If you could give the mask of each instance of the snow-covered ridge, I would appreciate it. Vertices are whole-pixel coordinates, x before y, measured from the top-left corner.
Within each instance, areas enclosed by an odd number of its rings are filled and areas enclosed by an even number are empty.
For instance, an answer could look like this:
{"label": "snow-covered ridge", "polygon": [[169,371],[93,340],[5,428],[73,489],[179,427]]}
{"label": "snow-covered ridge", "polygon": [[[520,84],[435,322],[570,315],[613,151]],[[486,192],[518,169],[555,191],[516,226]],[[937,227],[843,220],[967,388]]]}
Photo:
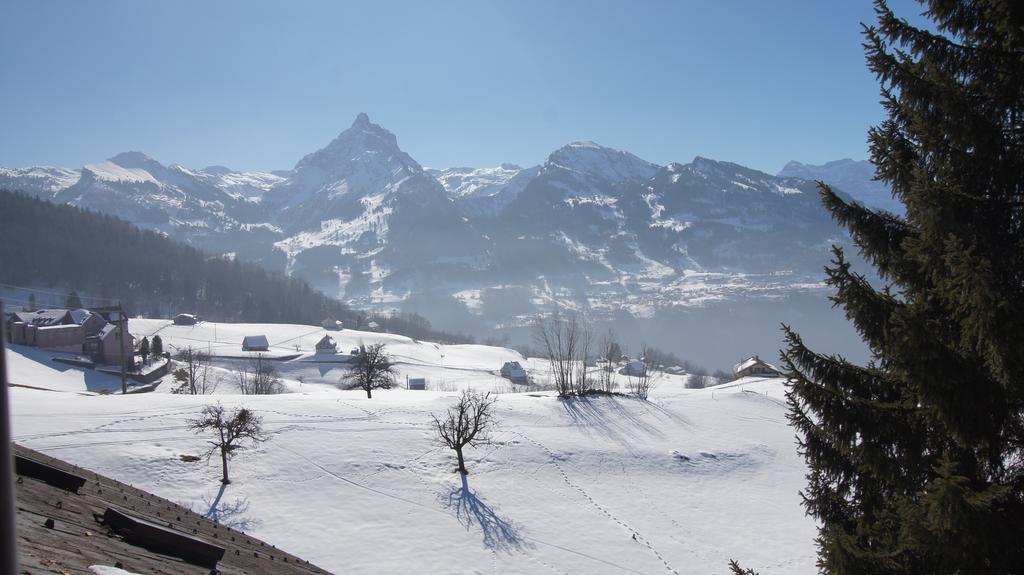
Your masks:
{"label": "snow-covered ridge", "polygon": [[893,198],[890,188],[884,183],[874,179],[875,171],[874,165],[867,161],[857,161],[850,159],[842,159],[819,165],[806,164],[794,161],[787,163],[779,173],[779,176],[812,180],[821,180],[848,194],[869,207],[885,210],[902,215],[904,207],[899,201]]}
{"label": "snow-covered ridge", "polygon": [[144,183],[160,184],[148,171],[140,168],[125,168],[109,160],[101,162],[87,165],[82,169],[89,172],[96,181],[119,183]]}
{"label": "snow-covered ridge", "polygon": [[659,167],[628,152],[602,146],[590,141],[577,141],[562,147],[549,155],[546,164],[555,167],[616,183],[631,181],[642,181],[654,176]]}
{"label": "snow-covered ridge", "polygon": [[441,183],[449,194],[456,198],[462,198],[492,195],[498,192],[507,185],[517,175],[523,171],[521,167],[511,164],[503,164],[492,168],[450,168],[441,170],[428,168],[427,171]]}

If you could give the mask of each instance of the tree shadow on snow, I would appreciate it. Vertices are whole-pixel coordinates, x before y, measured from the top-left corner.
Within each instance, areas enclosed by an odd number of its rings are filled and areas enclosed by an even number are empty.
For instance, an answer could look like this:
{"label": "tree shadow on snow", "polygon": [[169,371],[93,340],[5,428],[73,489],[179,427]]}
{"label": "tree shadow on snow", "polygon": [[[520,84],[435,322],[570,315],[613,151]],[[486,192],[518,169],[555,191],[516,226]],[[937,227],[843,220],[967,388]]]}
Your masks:
{"label": "tree shadow on snow", "polygon": [[632,408],[639,408],[649,413],[647,402],[615,397],[575,397],[563,399],[561,403],[573,424],[586,433],[596,433],[630,449],[640,438],[653,436],[660,437],[665,435],[660,429],[642,418],[643,412],[639,416]]}
{"label": "tree shadow on snow", "polygon": [[469,531],[476,525],[482,530],[483,542],[486,547],[494,551],[513,552],[529,547],[529,543],[520,535],[520,527],[509,520],[501,517],[496,511],[482,500],[469,488],[466,475],[461,475],[461,487],[453,487],[446,497],[442,496],[441,503],[454,510],[458,521]]}
{"label": "tree shadow on snow", "polygon": [[204,507],[210,507],[204,516],[223,525],[239,531],[248,531],[260,525],[259,521],[247,516],[250,501],[246,498],[239,498],[229,501],[222,501],[227,485],[221,485],[216,497],[211,501],[205,496],[203,500]]}

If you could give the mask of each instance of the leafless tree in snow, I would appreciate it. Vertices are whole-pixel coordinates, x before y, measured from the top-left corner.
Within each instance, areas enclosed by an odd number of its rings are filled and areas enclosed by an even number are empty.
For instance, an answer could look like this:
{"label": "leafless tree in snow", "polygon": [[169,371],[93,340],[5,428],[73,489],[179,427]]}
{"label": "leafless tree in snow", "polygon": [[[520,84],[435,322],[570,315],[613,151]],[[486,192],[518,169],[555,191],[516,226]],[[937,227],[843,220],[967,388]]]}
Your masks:
{"label": "leafless tree in snow", "polygon": [[627,388],[629,392],[644,400],[648,399],[650,391],[654,388],[657,381],[659,372],[647,352],[648,348],[646,344],[642,344],[639,359],[643,364],[643,370],[638,374],[632,374],[627,377]]}
{"label": "leafless tree in snow", "polygon": [[350,371],[342,377],[341,384],[348,389],[361,389],[365,391],[368,399],[372,398],[372,389],[388,389],[393,388],[396,382],[394,366],[385,351],[385,344],[378,343],[367,346],[360,346],[360,351]]}
{"label": "leafless tree in snow", "polygon": [[586,394],[592,387],[592,382],[587,373],[587,361],[591,344],[591,331],[589,325],[576,314],[565,316],[557,313],[549,316],[538,316],[534,321],[534,340],[546,355],[550,363],[553,382],[560,398]]}
{"label": "leafless tree in snow", "polygon": [[246,448],[246,444],[257,445],[269,439],[262,429],[262,419],[247,408],[238,408],[228,413],[220,403],[203,407],[200,417],[187,421],[189,428],[196,433],[212,431],[214,437],[207,442],[211,445],[204,455],[208,459],[216,452],[220,453],[222,465],[222,484],[229,484],[228,461],[238,452]]}
{"label": "leafless tree in snow", "polygon": [[270,361],[265,359],[262,354],[256,354],[248,360],[242,361],[236,364],[234,371],[235,380],[242,394],[249,395],[265,395],[282,393],[282,385],[276,370]]}
{"label": "leafless tree in snow", "polygon": [[181,383],[181,389],[175,392],[188,393],[194,395],[203,395],[214,392],[217,382],[207,376],[210,362],[210,355],[198,349],[188,346],[177,354],[174,359],[183,366],[174,371],[174,378]]}
{"label": "leafless tree in snow", "polygon": [[489,430],[494,424],[493,406],[496,400],[490,393],[479,394],[471,390],[464,390],[456,404],[448,409],[444,417],[440,418],[432,414],[438,439],[445,445],[456,452],[458,464],[457,470],[464,475],[468,474],[463,455],[463,448],[467,446],[473,447],[489,442]]}
{"label": "leafless tree in snow", "polygon": [[615,366],[621,355],[621,348],[617,341],[613,331],[610,327],[602,336],[599,348],[599,353],[597,387],[600,390],[606,392],[613,392],[617,386]]}

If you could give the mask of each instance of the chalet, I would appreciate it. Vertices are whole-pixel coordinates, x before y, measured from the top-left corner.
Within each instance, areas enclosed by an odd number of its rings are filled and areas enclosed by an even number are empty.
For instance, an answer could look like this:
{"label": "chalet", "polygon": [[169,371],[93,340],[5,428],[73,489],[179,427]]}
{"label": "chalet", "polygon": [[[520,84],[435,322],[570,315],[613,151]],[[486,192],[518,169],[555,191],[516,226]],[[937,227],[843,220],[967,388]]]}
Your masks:
{"label": "chalet", "polygon": [[519,384],[528,384],[528,373],[521,365],[518,361],[510,361],[503,364],[500,371],[502,377],[509,379],[512,383]]}
{"label": "chalet", "polygon": [[772,365],[765,362],[756,355],[748,358],[737,364],[733,368],[733,374],[738,378],[751,376],[758,377],[779,377],[782,375],[779,369]]}
{"label": "chalet", "polygon": [[326,330],[339,331],[343,329],[343,322],[340,321],[333,318],[325,318],[321,323],[322,327]]}
{"label": "chalet", "polygon": [[337,344],[329,335],[325,335],[320,341],[316,343],[316,353],[321,354],[333,354],[337,353]]}
{"label": "chalet", "polygon": [[257,335],[255,336],[244,336],[242,343],[242,351],[268,351],[269,345],[266,335]]}
{"label": "chalet", "polygon": [[629,359],[624,367],[620,371],[621,374],[629,376],[640,377],[646,375],[647,369],[645,362],[639,359]]}
{"label": "chalet", "polygon": [[180,325],[189,326],[196,325],[198,319],[195,315],[191,314],[182,313],[174,316],[173,319],[173,323],[176,325]]}

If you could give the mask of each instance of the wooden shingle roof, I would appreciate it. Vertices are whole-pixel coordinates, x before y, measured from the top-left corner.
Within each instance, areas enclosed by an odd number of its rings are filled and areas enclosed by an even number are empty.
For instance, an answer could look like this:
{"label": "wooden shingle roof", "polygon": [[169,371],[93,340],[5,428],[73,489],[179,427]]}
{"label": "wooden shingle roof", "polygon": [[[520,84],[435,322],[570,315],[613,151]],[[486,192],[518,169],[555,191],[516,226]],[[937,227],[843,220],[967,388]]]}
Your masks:
{"label": "wooden shingle roof", "polygon": [[15,444],[16,455],[77,476],[86,480],[76,493],[47,483],[30,475],[19,475],[15,489],[17,510],[16,523],[20,575],[52,573],[94,575],[89,567],[94,565],[119,566],[127,571],[159,575],[165,574],[204,575],[211,573],[211,568],[192,564],[172,555],[155,552],[130,543],[97,520],[110,508],[181,535],[224,548],[224,554],[215,571],[224,575],[261,574],[301,575],[326,574],[324,570],[240,531],[217,523],[163,498]]}

